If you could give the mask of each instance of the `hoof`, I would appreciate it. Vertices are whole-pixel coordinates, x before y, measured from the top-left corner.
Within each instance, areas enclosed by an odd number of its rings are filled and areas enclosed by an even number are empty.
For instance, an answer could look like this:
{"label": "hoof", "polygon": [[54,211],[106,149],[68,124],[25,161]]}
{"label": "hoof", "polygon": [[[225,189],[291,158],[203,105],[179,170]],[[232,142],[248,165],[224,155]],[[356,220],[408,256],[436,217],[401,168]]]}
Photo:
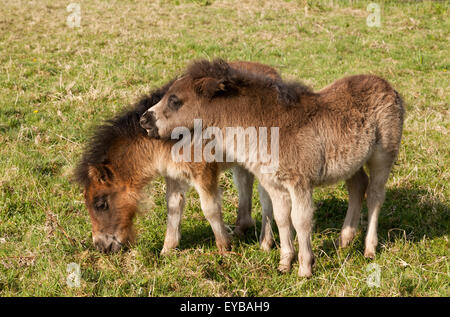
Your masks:
{"label": "hoof", "polygon": [[346,239],[342,237],[340,237],[336,242],[340,249],[341,248],[345,248],[349,246],[352,241],[352,239]]}
{"label": "hoof", "polygon": [[272,248],[273,244],[273,240],[271,241],[265,241],[261,242],[260,247],[261,250],[266,251],[270,251]]}
{"label": "hoof", "polygon": [[218,251],[220,254],[224,254],[231,250],[231,243],[229,243],[225,244],[217,245]]}
{"label": "hoof", "polygon": [[309,278],[312,277],[312,267],[299,267],[298,276],[301,277]]}
{"label": "hoof", "polygon": [[299,263],[298,276],[300,277],[304,277],[308,278],[312,276],[312,269],[316,262],[316,259],[314,255],[311,255],[313,256],[308,259],[310,260],[305,260],[299,259]]}
{"label": "hoof", "polygon": [[289,272],[291,269],[291,264],[294,257],[294,254],[288,253],[289,254],[282,255],[280,261],[278,268],[279,271],[283,273]]}
{"label": "hoof", "polygon": [[242,237],[246,234],[245,233],[248,228],[236,227],[233,232],[234,235],[238,237]]}
{"label": "hoof", "polygon": [[347,230],[343,230],[340,235],[338,242],[338,244],[340,248],[344,248],[350,245],[354,238],[356,234],[356,232]]}
{"label": "hoof", "polygon": [[280,263],[278,267],[278,271],[282,273],[286,273],[290,271],[291,269],[291,265],[289,264],[282,264]]}
{"label": "hoof", "polygon": [[375,257],[375,251],[371,250],[365,250],[364,255],[367,258],[374,259]]}
{"label": "hoof", "polygon": [[248,229],[249,229],[255,226],[255,223],[253,219],[249,219],[251,220],[242,221],[241,220],[239,224],[236,224],[236,226],[234,230],[234,234],[237,236],[241,237],[244,236]]}
{"label": "hoof", "polygon": [[163,248],[160,253],[160,254],[164,256],[170,254],[172,250],[173,252],[174,248],[167,248],[163,247]]}

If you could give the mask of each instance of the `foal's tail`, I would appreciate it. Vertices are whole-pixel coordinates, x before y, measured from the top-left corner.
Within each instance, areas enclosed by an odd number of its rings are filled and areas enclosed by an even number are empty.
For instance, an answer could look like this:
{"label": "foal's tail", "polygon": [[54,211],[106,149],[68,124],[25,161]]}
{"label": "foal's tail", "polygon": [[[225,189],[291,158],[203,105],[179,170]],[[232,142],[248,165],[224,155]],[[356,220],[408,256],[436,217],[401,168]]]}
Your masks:
{"label": "foal's tail", "polygon": [[395,103],[398,107],[401,113],[401,118],[402,124],[403,124],[405,108],[404,110],[404,103],[403,99],[399,93],[395,90],[394,89],[395,97]]}
{"label": "foal's tail", "polygon": [[385,152],[391,153],[395,157],[397,156],[401,143],[405,111],[403,98],[401,96],[396,90],[392,89],[392,91],[387,94],[389,98],[386,98],[382,110],[379,114],[377,131],[378,137],[378,142]]}

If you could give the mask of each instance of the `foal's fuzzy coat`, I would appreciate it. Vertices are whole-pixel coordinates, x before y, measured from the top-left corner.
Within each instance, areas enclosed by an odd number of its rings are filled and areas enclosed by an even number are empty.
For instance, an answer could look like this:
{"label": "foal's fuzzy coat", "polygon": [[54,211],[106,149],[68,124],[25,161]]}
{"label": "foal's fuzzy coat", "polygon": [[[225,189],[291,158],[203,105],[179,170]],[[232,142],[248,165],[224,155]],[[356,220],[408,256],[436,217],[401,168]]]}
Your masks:
{"label": "foal's fuzzy coat", "polygon": [[[85,200],[91,219],[94,244],[101,251],[118,251],[121,247],[134,239],[132,222],[137,210],[137,206],[142,188],[158,175],[166,176],[166,195],[168,214],[167,229],[162,254],[178,246],[180,238],[180,224],[184,203],[184,193],[191,184],[199,193],[203,210],[213,229],[219,249],[223,251],[229,247],[229,237],[221,216],[220,199],[217,182],[220,171],[229,168],[231,164],[223,164],[200,162],[173,162],[171,155],[172,141],[149,139],[146,132],[139,124],[139,119],[145,111],[161,100],[173,81],[143,98],[133,107],[98,127],[86,148],[75,171],[75,180],[84,188]],[[251,217],[251,204],[253,181],[253,175],[238,166],[233,166],[233,175],[239,191],[239,206],[235,232],[241,234],[254,223]],[[270,66],[249,62],[234,62],[233,66],[244,70],[258,72],[266,76],[279,77],[278,73]],[[259,188],[262,205],[270,220],[272,214],[270,200],[263,189]],[[268,249],[272,243],[272,231],[266,230],[261,233],[262,248]]]}
{"label": "foal's fuzzy coat", "polygon": [[[193,129],[193,119],[202,118],[204,127],[220,127],[225,134],[225,127],[279,127],[279,148],[280,158],[278,170],[269,174],[261,173],[262,164],[246,161],[242,164],[257,177],[272,199],[274,214],[280,233],[281,250],[280,271],[289,270],[294,253],[290,229],[292,223],[296,231],[299,242],[299,276],[311,276],[314,258],[312,253],[310,240],[314,207],[312,196],[313,187],[345,180],[349,193],[349,205],[341,236],[341,245],[347,245],[355,234],[365,192],[367,196],[369,219],[365,250],[365,256],[374,257],[377,243],[376,229],[379,212],[384,199],[385,185],[400,146],[404,112],[402,99],[386,80],[370,75],[360,75],[343,78],[316,93],[301,83],[287,82],[232,68],[221,59],[213,62],[203,61],[193,63],[182,77],[174,82],[160,102],[144,114],[144,118],[150,117],[159,136],[166,139],[177,125]],[[170,108],[169,101],[176,99],[178,103],[177,109]],[[370,173],[370,181],[362,168],[366,164]],[[237,153],[235,159],[248,159]]]}

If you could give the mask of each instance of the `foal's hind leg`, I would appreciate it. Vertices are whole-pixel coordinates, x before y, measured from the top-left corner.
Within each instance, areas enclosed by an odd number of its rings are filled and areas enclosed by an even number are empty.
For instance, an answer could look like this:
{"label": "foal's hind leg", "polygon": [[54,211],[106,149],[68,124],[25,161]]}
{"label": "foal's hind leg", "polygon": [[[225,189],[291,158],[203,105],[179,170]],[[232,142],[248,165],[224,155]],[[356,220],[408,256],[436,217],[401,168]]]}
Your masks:
{"label": "foal's hind leg", "polygon": [[353,176],[346,181],[346,186],[348,190],[349,195],[348,204],[348,209],[341,232],[339,243],[340,247],[344,247],[348,246],[353,239],[356,233],[360,218],[360,214],[364,198],[368,183],[368,178],[362,167]]}
{"label": "foal's hind leg", "polygon": [[238,213],[236,222],[236,226],[234,232],[237,235],[243,235],[249,227],[253,227],[255,223],[251,216],[252,198],[254,176],[249,172],[245,169],[239,166],[235,166],[232,170],[233,170],[233,179],[237,187],[239,195],[239,202]]}
{"label": "foal's hind leg", "polygon": [[368,227],[365,242],[365,249],[364,256],[372,259],[375,255],[376,247],[378,243],[377,232],[378,218],[385,196],[385,185],[388,179],[390,171],[396,155],[395,153],[384,152],[381,150],[376,150],[368,162],[368,166],[370,175],[369,184],[367,190],[368,223]]}
{"label": "foal's hind leg", "polygon": [[267,251],[271,249],[274,241],[273,236],[272,227],[273,213],[273,209],[272,202],[269,195],[262,185],[260,183],[258,186],[259,195],[262,208],[262,220],[261,231],[259,240],[261,249]]}
{"label": "foal's hind leg", "polygon": [[312,276],[312,266],[314,262],[314,256],[312,251],[311,242],[312,225],[314,209],[314,203],[312,197],[312,188],[304,188],[298,185],[289,189],[292,202],[292,209],[291,213],[292,223],[296,231],[298,240],[299,250],[298,254],[299,266],[298,276],[303,277],[308,277]]}
{"label": "foal's hind leg", "polygon": [[184,195],[188,187],[188,185],[167,177],[166,178],[166,197],[168,216],[166,233],[163,248],[160,254],[165,254],[178,246],[181,238],[181,233],[180,224],[185,202],[185,197]]}

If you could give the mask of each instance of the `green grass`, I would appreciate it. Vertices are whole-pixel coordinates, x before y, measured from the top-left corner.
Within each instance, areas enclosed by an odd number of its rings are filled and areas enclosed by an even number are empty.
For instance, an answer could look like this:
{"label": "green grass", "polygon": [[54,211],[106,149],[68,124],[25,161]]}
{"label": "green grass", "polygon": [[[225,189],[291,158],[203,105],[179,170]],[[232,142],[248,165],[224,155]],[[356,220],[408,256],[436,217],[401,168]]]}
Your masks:
{"label": "green grass", "polygon": [[[53,0],[36,2],[5,0],[0,7],[0,296],[349,296],[449,296],[449,166],[449,84],[450,62],[448,46],[450,25],[448,2],[376,1],[381,6],[381,28],[366,26],[368,1],[268,1],[256,0],[234,1],[81,1],[81,28],[69,28],[66,23],[68,1]],[[234,240],[232,254],[218,255],[212,231],[201,212],[197,194],[191,191],[183,218],[181,248],[168,257],[160,256],[165,228],[164,182],[161,178],[148,187],[149,198],[143,203],[142,214],[136,220],[138,242],[128,251],[113,255],[99,254],[92,246],[89,220],[81,191],[69,178],[93,126],[135,101],[139,95],[168,81],[193,59],[213,57],[257,61],[277,67],[285,78],[300,79],[317,90],[346,75],[370,72],[385,77],[404,96],[407,112],[401,151],[387,186],[387,196],[379,222],[379,246],[375,260],[363,258],[363,244],[367,213],[365,208],[360,232],[350,248],[339,250],[335,245],[347,206],[347,194],[342,184],[315,190],[316,207],[313,248],[317,260],[313,278],[297,278],[297,262],[289,274],[277,273],[279,250],[259,251],[257,238],[260,228],[261,210],[255,189],[253,212],[258,224],[242,240]],[[220,179],[224,190],[223,210],[226,223],[234,224],[238,197],[229,172]],[[81,266],[81,288],[71,288],[66,285],[67,265],[73,261]],[[379,265],[381,274],[380,287],[369,287],[366,281],[371,272],[366,270],[371,262]]]}

